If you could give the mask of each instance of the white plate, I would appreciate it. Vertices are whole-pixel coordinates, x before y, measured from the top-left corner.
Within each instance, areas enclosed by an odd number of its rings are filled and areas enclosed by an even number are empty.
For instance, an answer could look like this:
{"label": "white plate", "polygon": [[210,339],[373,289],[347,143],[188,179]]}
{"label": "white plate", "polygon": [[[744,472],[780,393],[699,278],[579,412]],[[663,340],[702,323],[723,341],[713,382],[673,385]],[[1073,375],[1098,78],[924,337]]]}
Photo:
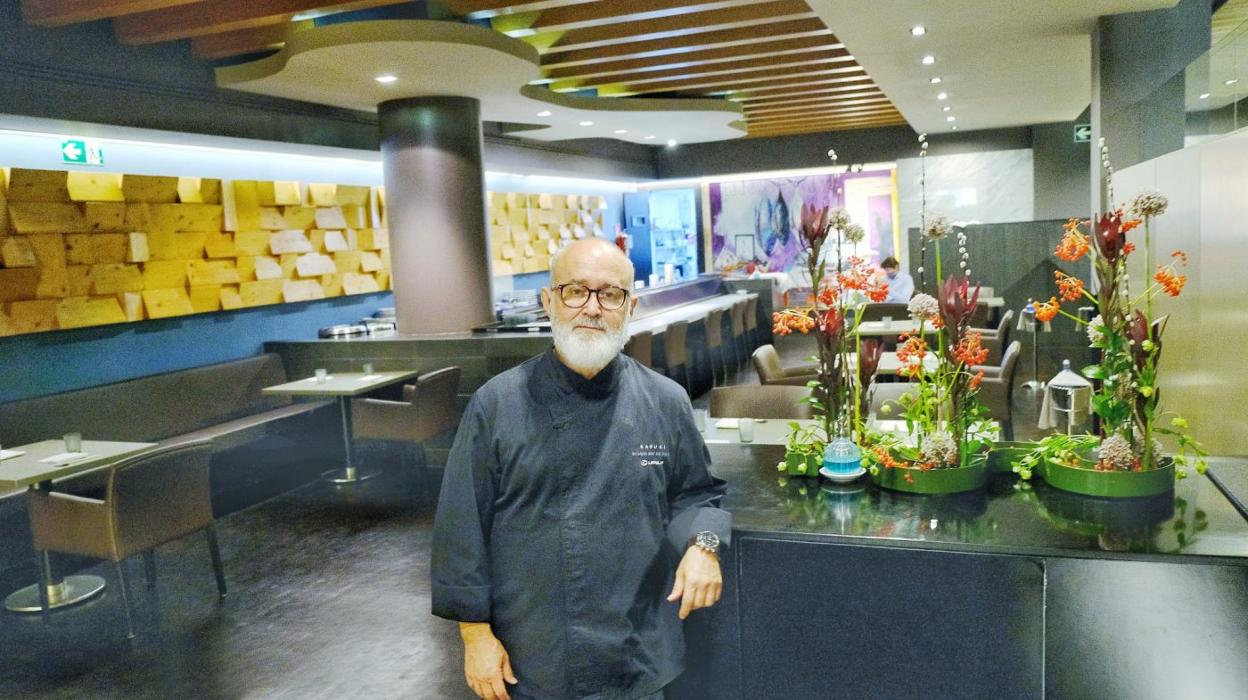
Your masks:
{"label": "white plate", "polygon": [[856,471],[848,473],[836,473],[821,467],[819,473],[820,475],[836,483],[846,483],[857,479],[867,472],[865,468],[859,467]]}

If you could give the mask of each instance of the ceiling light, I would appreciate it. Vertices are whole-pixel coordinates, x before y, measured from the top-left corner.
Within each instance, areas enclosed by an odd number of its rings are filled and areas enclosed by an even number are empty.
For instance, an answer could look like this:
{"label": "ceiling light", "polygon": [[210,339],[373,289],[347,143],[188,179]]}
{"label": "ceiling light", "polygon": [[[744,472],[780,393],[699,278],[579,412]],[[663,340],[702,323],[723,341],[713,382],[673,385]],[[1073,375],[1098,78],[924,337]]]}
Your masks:
{"label": "ceiling light", "polygon": [[674,139],[669,139],[667,142],[667,146],[670,148],[674,148],[677,144],[677,141]]}
{"label": "ceiling light", "polygon": [[933,65],[937,59],[932,55],[925,55],[921,61],[923,65]]}
{"label": "ceiling light", "polygon": [[956,121],[956,117],[952,116],[948,116],[946,119],[947,122],[952,122]]}
{"label": "ceiling light", "polygon": [[951,127],[951,130],[958,130],[959,127],[956,125],[955,125]]}
{"label": "ceiling light", "polygon": [[539,117],[548,117],[552,115],[552,112],[548,110],[544,110],[537,113],[538,118]]}
{"label": "ceiling light", "polygon": [[584,127],[591,126],[595,123],[593,121],[585,120],[586,121],[580,121],[578,125]]}
{"label": "ceiling light", "polygon": [[943,107],[942,111],[947,112],[951,111],[953,107],[949,106],[944,106],[946,107]]}
{"label": "ceiling light", "polygon": [[940,84],[943,80],[939,77],[933,77],[928,81],[932,84]]}
{"label": "ceiling light", "polygon": [[613,131],[616,134],[624,134],[628,132],[626,129],[618,129]]}
{"label": "ceiling light", "polygon": [[650,140],[655,139],[655,136],[653,135],[648,135],[644,137],[646,140]]}
{"label": "ceiling light", "polygon": [[376,82],[383,84],[389,84],[393,83],[397,81],[397,76],[390,74],[383,75],[379,75],[374,78]]}
{"label": "ceiling light", "polygon": [[1224,85],[1230,86],[1235,84],[1239,81],[1238,80],[1237,78],[1234,78],[1224,81]]}
{"label": "ceiling light", "polygon": [[937,99],[942,101],[947,99],[948,97],[947,93],[943,92],[942,92],[937,95]]}
{"label": "ceiling light", "polygon": [[1209,98],[1210,97],[1210,93],[1202,93],[1199,97],[1198,99],[1204,100]]}
{"label": "ceiling light", "polygon": [[926,31],[925,27],[921,25],[917,25],[912,27],[910,31],[911,35],[916,37],[925,35]]}

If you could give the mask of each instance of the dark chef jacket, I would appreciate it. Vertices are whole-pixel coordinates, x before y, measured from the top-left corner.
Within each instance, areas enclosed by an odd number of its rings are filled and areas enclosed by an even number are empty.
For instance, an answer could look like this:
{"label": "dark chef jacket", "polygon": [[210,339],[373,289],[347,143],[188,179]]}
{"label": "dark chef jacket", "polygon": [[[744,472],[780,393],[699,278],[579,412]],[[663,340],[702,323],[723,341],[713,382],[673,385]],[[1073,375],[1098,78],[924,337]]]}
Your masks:
{"label": "dark chef jacket", "polygon": [[491,379],[470,400],[448,459],[433,533],[432,613],[450,620],[488,622],[508,652],[519,685],[509,687],[512,698],[632,699],[661,689],[683,670],[684,645],[677,603],[665,602],[673,585],[675,569],[692,534],[709,529],[729,543],[731,519],[719,506],[726,484],[708,472],[709,456],[683,388],[621,354],[591,380],[583,379],[549,351]]}

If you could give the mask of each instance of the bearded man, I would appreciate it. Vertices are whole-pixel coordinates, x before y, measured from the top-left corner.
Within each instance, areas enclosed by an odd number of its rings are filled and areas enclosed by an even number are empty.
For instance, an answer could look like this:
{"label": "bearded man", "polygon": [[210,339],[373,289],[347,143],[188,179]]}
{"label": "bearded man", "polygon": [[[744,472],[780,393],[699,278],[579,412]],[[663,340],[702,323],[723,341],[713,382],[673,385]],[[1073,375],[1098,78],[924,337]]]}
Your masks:
{"label": "bearded man", "polygon": [[709,455],[682,387],[621,354],[636,299],[629,293],[634,269],[625,254],[605,240],[587,239],[571,243],[553,261],[550,287],[540,293],[553,330],[555,348],[489,380],[470,400],[448,459],[433,532],[432,612],[458,622],[465,647],[465,676],[472,690],[485,700],[582,698],[621,700],[663,698],[663,689],[683,671],[682,621],[691,611],[717,603],[722,587],[717,548],[729,540],[731,517],[718,507],[726,484],[709,473]]}

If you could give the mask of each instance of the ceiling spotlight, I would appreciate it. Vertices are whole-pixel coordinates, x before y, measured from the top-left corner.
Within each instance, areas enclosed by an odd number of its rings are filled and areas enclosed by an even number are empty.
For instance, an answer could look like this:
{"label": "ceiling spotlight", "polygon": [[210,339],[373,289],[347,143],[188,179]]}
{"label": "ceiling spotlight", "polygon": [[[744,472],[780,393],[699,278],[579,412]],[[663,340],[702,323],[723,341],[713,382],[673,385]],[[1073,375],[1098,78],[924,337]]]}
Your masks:
{"label": "ceiling spotlight", "polygon": [[548,117],[552,115],[552,112],[548,110],[544,110],[537,113],[538,118],[539,117]]}
{"label": "ceiling spotlight", "polygon": [[947,122],[952,122],[956,121],[956,117],[952,116],[948,116],[946,119]]}
{"label": "ceiling spotlight", "polygon": [[1203,93],[1201,94],[1200,94],[1198,99],[1204,100],[1209,98],[1210,97],[1210,93]]}
{"label": "ceiling spotlight", "polygon": [[651,140],[655,139],[655,136],[653,135],[648,135],[644,137],[647,140]]}
{"label": "ceiling spotlight", "polygon": [[578,125],[584,127],[591,126],[595,123],[593,121],[585,120],[586,121],[580,121]]}
{"label": "ceiling spotlight", "polygon": [[390,74],[383,75],[379,75],[374,78],[376,82],[383,84],[390,84],[395,82],[398,80],[397,76]]}
{"label": "ceiling spotlight", "polygon": [[1238,80],[1237,78],[1234,78],[1224,81],[1224,85],[1230,86],[1235,84],[1239,81]]}
{"label": "ceiling spotlight", "polygon": [[932,55],[925,55],[921,61],[923,65],[933,65],[937,59]]}
{"label": "ceiling spotlight", "polygon": [[948,97],[947,93],[943,92],[942,92],[937,95],[937,99],[942,101],[947,99]]}
{"label": "ceiling spotlight", "polygon": [[951,130],[958,130],[959,127],[956,125],[955,125],[951,127]]}
{"label": "ceiling spotlight", "polygon": [[911,35],[916,37],[925,35],[926,31],[925,27],[921,25],[917,25],[912,27],[910,31]]}
{"label": "ceiling spotlight", "polygon": [[947,112],[951,111],[952,110],[951,106],[946,105],[946,106],[942,108],[942,111]]}
{"label": "ceiling spotlight", "polygon": [[628,130],[624,129],[618,129],[613,131],[616,134],[623,134],[628,133]]}
{"label": "ceiling spotlight", "polygon": [[667,142],[667,146],[670,148],[674,148],[677,144],[677,141],[674,139],[669,139]]}
{"label": "ceiling spotlight", "polygon": [[943,80],[939,77],[933,77],[928,81],[932,84],[940,84]]}

